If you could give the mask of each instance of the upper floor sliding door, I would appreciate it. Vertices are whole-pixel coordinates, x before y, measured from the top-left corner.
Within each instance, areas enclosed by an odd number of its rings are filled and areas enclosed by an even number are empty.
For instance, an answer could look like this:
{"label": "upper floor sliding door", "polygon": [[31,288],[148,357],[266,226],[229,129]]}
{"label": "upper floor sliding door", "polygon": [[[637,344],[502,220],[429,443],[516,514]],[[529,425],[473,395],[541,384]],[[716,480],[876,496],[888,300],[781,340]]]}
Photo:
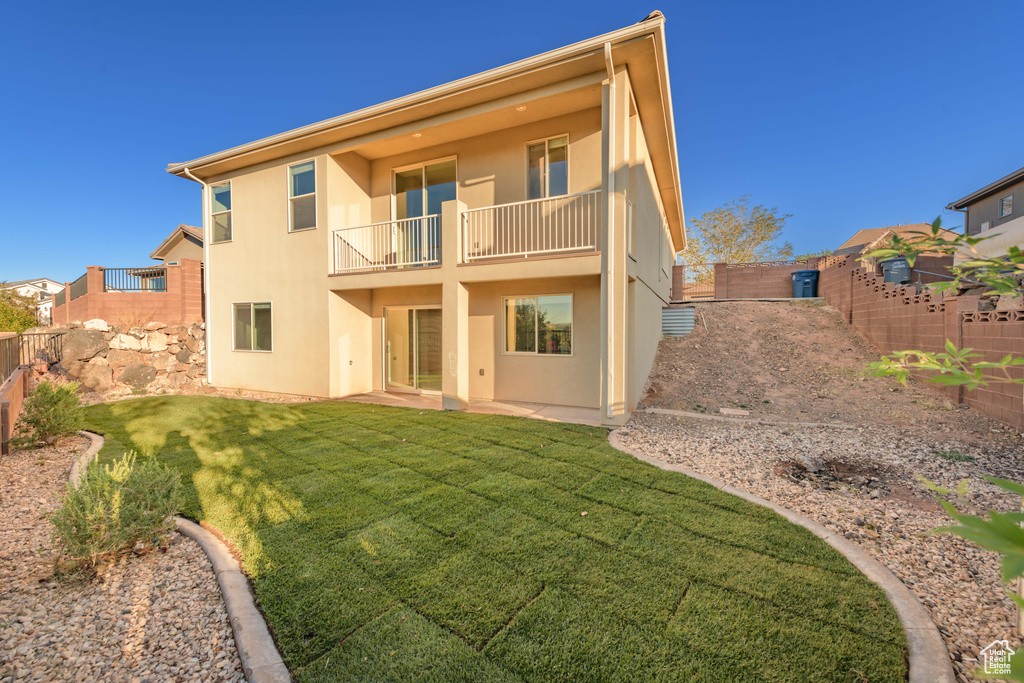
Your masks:
{"label": "upper floor sliding door", "polygon": [[441,256],[441,208],[443,203],[457,198],[457,169],[455,158],[394,171],[394,207],[393,242],[397,263],[407,267],[439,264]]}

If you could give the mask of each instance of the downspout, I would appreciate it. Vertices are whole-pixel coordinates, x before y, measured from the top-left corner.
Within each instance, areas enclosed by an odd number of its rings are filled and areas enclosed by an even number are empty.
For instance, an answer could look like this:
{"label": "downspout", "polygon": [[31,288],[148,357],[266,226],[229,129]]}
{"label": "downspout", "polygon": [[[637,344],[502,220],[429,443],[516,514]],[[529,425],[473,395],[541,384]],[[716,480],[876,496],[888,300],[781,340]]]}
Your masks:
{"label": "downspout", "polygon": [[612,418],[614,413],[614,388],[615,384],[614,367],[615,350],[612,318],[611,313],[614,309],[614,291],[613,287],[615,267],[614,236],[615,148],[615,127],[616,123],[615,108],[615,75],[610,42],[605,42],[603,48],[604,58],[609,84],[609,95],[608,166],[606,170],[608,181],[608,192],[605,198],[608,219],[605,232],[606,243],[602,245],[602,252],[606,254],[602,285],[606,325],[602,331],[607,345],[605,376],[605,397],[607,418]]}
{"label": "downspout", "polygon": [[182,170],[182,174],[200,184],[202,188],[202,208],[203,230],[204,237],[203,242],[204,257],[203,262],[203,278],[205,314],[204,319],[204,338],[206,362],[206,376],[207,386],[212,385],[211,321],[210,293],[209,276],[209,247],[211,238],[209,220],[209,185],[205,182],[192,174],[187,167]]}

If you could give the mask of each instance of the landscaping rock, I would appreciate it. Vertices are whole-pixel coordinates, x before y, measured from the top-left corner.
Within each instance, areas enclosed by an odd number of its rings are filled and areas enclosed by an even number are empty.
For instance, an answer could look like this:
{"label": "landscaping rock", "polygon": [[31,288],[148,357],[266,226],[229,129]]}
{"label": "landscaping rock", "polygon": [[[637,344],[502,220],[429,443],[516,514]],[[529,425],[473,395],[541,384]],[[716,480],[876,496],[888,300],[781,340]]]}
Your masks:
{"label": "landscaping rock", "polygon": [[146,337],[144,343],[144,348],[150,352],[154,353],[164,351],[168,348],[168,336],[160,332],[149,332]]}
{"label": "landscaping rock", "polygon": [[148,323],[144,326],[145,330],[150,331],[162,330],[168,326],[164,323],[154,321]]}
{"label": "landscaping rock", "polygon": [[140,339],[134,335],[121,333],[115,336],[110,342],[110,348],[115,349],[135,351],[142,351],[142,343]]}
{"label": "landscaping rock", "polygon": [[99,567],[96,573],[59,578],[53,574],[55,556],[50,537],[52,527],[45,516],[57,510],[66,485],[68,469],[89,442],[76,436],[57,446],[13,452],[0,461],[0,500],[4,501],[0,522],[0,616],[0,681],[7,682],[173,681],[239,683],[245,681],[229,621],[216,578],[207,556],[195,542],[173,533],[166,551],[127,557]]}
{"label": "landscaping rock", "polygon": [[106,321],[97,318],[89,320],[83,323],[83,328],[89,330],[96,330],[106,332],[110,329]]}
{"label": "landscaping rock", "polygon": [[118,378],[118,382],[136,387],[145,387],[155,380],[157,376],[157,369],[151,366],[138,363],[127,366]]}
{"label": "landscaping rock", "polygon": [[106,355],[108,348],[101,331],[95,330],[73,329],[64,336],[63,345],[63,358],[72,361],[81,361],[88,360],[98,355]]}

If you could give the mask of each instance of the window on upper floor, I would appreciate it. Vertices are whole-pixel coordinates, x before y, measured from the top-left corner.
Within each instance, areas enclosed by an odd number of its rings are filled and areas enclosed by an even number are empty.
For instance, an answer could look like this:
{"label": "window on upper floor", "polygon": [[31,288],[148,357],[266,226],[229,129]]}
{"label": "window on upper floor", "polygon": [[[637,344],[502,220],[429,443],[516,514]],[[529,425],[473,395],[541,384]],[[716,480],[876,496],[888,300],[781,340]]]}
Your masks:
{"label": "window on upper floor", "polygon": [[527,144],[527,181],[528,199],[535,199],[559,196],[568,194],[568,136],[565,135]]}
{"label": "window on upper floor", "polygon": [[211,242],[215,243],[232,241],[231,194],[231,181],[223,184],[211,186],[211,211],[212,233]]}
{"label": "window on upper floor", "polygon": [[316,217],[315,163],[313,160],[290,166],[288,170],[289,182],[290,222],[289,229],[291,232],[316,228]]}
{"label": "window on upper floor", "polygon": [[504,353],[517,354],[572,355],[572,333],[573,317],[572,294],[527,297],[508,297],[504,299],[505,339]]}
{"label": "window on upper floor", "polygon": [[1002,218],[1011,215],[1013,211],[1012,207],[1013,201],[1013,196],[1012,194],[999,199],[999,217]]}
{"label": "window on upper floor", "polygon": [[260,303],[233,303],[234,347],[235,351],[272,351],[272,324],[271,303],[267,302]]}

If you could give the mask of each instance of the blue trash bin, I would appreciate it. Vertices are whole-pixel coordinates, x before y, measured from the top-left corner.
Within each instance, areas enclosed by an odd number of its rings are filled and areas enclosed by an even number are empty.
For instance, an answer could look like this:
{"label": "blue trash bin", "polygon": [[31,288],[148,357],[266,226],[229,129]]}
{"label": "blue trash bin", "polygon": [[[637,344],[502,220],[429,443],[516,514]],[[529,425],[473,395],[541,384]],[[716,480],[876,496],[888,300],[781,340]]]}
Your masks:
{"label": "blue trash bin", "polygon": [[812,298],[817,296],[817,282],[820,271],[814,270],[796,270],[792,274],[793,298]]}

